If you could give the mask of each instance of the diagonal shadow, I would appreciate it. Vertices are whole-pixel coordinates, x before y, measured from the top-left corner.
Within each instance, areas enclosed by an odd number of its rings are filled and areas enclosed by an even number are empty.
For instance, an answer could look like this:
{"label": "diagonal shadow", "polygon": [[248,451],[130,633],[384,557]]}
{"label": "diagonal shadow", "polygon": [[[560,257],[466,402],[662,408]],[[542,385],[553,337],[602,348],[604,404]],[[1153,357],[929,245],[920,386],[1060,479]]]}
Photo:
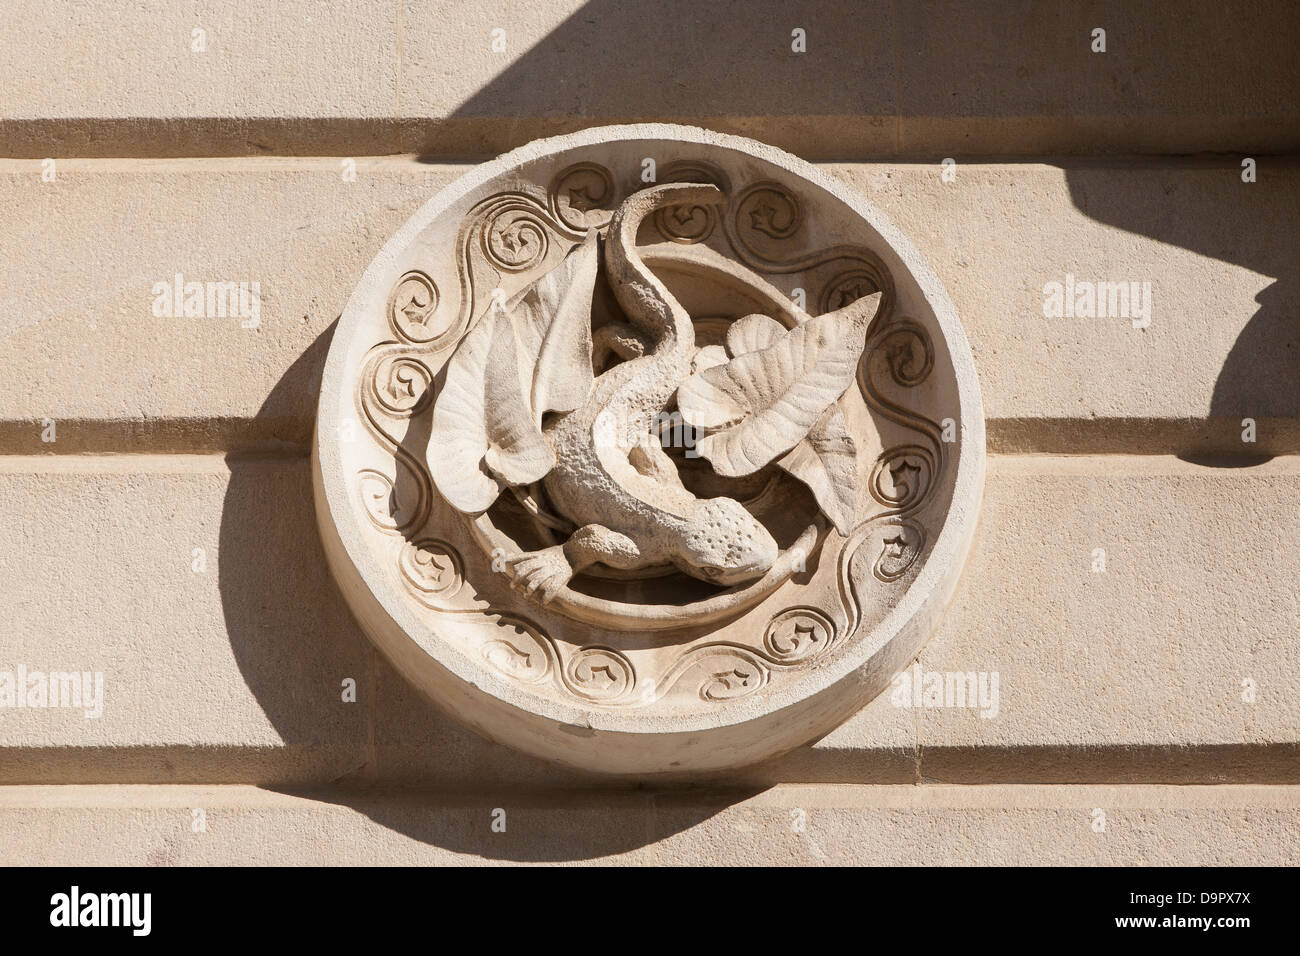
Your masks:
{"label": "diagonal shadow", "polygon": [[[1065,169],[1072,201],[1079,210],[1096,221],[1256,272],[1276,280],[1256,295],[1253,306],[1243,301],[1239,312],[1197,317],[1231,327],[1242,323],[1244,314],[1251,313],[1226,356],[1208,400],[1209,412],[1191,446],[1179,450],[1183,459],[1207,465],[1248,466],[1281,454],[1294,453],[1294,420],[1300,417],[1300,266],[1297,258],[1296,223],[1300,222],[1300,191],[1295,187],[1300,168],[1291,160],[1260,158],[1257,183],[1241,182],[1240,156],[1205,162],[1223,177],[1206,189],[1204,179],[1182,180],[1156,169],[1136,175],[1117,176],[1106,166],[1079,166]],[[1241,441],[1242,418],[1257,421],[1257,442],[1252,445]],[[1178,321],[1180,316],[1166,315],[1164,321]]]}
{"label": "diagonal shadow", "polygon": [[[732,796],[687,801],[669,813],[656,812],[653,793],[638,784],[571,772],[478,737],[411,690],[366,641],[327,569],[316,529],[307,454],[321,375],[336,322],[320,335],[289,368],[268,395],[255,418],[280,424],[279,447],[268,449],[273,455],[230,455],[231,477],[223,504],[218,542],[218,584],[227,634],[240,674],[284,744],[267,754],[240,751],[241,776],[264,787],[348,807],[407,837],[459,853],[520,862],[594,859],[628,853],[695,825],[764,786],[731,787]],[[322,686],[337,700],[338,673],[351,673],[358,655],[371,661],[372,679],[359,682],[364,715],[322,706]],[[491,830],[490,809],[507,806],[516,822],[504,835]],[[202,762],[195,758],[187,772],[205,780]],[[641,826],[610,825],[630,814]]]}

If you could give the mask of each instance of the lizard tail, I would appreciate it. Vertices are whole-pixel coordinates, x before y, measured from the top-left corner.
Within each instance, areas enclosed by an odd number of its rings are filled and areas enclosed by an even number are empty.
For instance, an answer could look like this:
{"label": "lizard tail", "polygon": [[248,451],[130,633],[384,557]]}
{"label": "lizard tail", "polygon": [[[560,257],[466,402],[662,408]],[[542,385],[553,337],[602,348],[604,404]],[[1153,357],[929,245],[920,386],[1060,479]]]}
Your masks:
{"label": "lizard tail", "polygon": [[666,344],[671,341],[693,343],[693,328],[689,315],[663,284],[645,265],[636,249],[636,236],[643,218],[659,209],[683,205],[725,205],[726,197],[717,187],[709,184],[672,183],[651,187],[635,193],[623,202],[611,220],[606,247],[606,269],[615,297],[630,321]]}

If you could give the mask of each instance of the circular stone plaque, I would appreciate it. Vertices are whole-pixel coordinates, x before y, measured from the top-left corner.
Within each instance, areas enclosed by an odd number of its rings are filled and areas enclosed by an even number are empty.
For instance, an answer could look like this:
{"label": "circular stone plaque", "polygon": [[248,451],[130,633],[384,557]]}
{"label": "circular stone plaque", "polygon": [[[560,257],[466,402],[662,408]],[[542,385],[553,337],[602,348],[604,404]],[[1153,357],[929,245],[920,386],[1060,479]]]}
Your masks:
{"label": "circular stone plaque", "polygon": [[753,141],[675,125],[612,126],[532,143],[469,172],[433,198],[393,236],[366,271],[336,328],[324,373],[313,459],[318,520],[331,570],[366,633],[409,680],[457,719],[496,740],[570,766],[611,774],[687,774],[729,768],[776,755],[825,734],[880,693],[921,648],[954,591],[977,519],[983,481],[984,427],[977,378],[965,335],[942,286],[908,240],[863,197],[791,155]]}

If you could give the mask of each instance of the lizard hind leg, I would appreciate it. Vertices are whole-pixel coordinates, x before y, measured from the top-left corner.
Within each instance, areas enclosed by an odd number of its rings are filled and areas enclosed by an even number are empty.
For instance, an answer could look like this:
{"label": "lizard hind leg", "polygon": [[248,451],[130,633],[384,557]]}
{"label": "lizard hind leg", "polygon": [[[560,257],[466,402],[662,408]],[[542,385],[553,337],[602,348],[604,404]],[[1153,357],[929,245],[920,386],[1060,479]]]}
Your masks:
{"label": "lizard hind leg", "polygon": [[[685,491],[680,475],[671,458],[664,449],[658,436],[648,432],[637,435],[628,455],[629,462],[639,474],[673,488]],[[674,425],[670,420],[670,428],[675,429],[674,440],[682,434],[680,421]]]}
{"label": "lizard hind leg", "polygon": [[549,603],[568,583],[576,573],[595,563],[602,563],[614,568],[633,569],[647,563],[636,544],[627,536],[597,524],[589,524],[578,529],[564,544],[521,554],[505,559],[517,587],[530,596],[534,596],[544,604]]}

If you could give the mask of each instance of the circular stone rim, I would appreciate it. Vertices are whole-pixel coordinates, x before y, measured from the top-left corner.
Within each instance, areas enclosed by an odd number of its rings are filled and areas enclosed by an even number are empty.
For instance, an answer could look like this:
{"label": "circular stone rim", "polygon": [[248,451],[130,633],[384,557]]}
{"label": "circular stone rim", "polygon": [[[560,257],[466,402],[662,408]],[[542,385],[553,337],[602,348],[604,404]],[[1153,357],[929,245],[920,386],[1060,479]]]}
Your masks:
{"label": "circular stone rim", "polygon": [[[323,370],[313,446],[313,482],[318,526],[328,563],[348,605],[366,633],[409,682],[457,720],[508,746],[570,766],[594,772],[644,775],[703,772],[741,766],[774,756],[822,736],[876,698],[930,637],[955,592],[979,520],[986,455],[984,414],[973,353],[945,287],[906,235],[862,194],[790,153],[754,140],[686,125],[649,123],[596,126],[569,134],[535,140],[473,168],[438,191],[390,237],[363,273],[338,321]],[[525,692],[484,666],[477,665],[418,618],[399,588],[388,582],[388,571],[376,562],[351,499],[339,446],[329,440],[338,433],[337,397],[350,371],[345,364],[348,340],[365,317],[368,303],[388,297],[380,282],[401,252],[433,221],[466,196],[504,173],[570,150],[632,140],[663,141],[723,149],[772,164],[825,191],[863,220],[898,257],[929,305],[950,354],[961,422],[957,473],[944,523],[922,569],[897,604],[866,634],[846,636],[843,650],[823,664],[793,676],[777,690],[729,702],[719,711],[678,716],[644,715],[631,710],[595,709]],[[658,738],[665,742],[647,761],[620,751]],[[726,731],[743,730],[752,725],[753,735],[742,742]],[[433,630],[431,647],[413,637]],[[677,752],[684,759],[666,762],[662,756]],[[717,736],[718,748],[699,745]]]}

